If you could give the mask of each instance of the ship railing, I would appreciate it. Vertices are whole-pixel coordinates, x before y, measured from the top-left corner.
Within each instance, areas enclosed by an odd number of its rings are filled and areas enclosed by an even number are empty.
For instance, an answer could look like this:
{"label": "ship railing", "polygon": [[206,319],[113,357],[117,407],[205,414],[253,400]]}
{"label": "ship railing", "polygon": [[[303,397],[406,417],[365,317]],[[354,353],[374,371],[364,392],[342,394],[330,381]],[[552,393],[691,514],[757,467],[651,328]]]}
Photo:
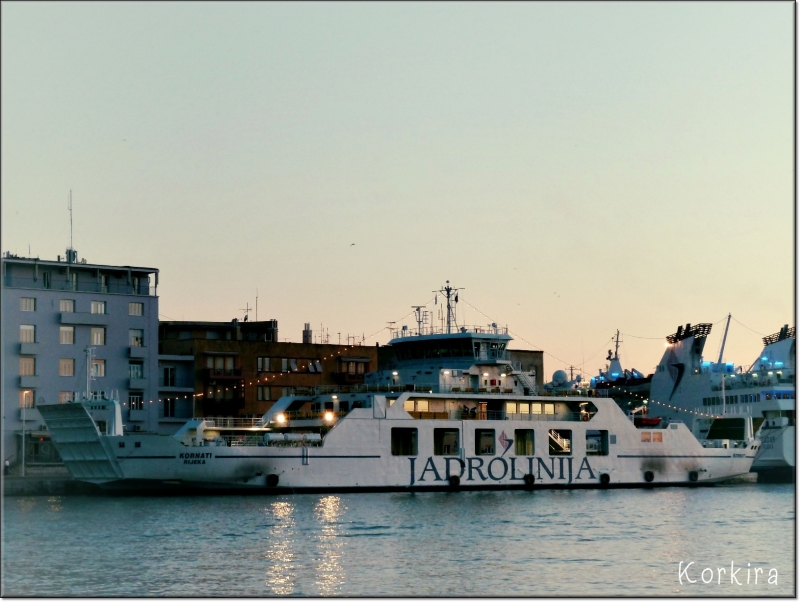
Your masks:
{"label": "ship railing", "polygon": [[[399,328],[391,329],[391,338],[404,338],[420,336],[433,335],[448,334],[446,327],[438,326],[424,326],[420,328],[412,327],[405,329]],[[492,325],[466,325],[464,326],[451,326],[449,334],[469,333],[482,334],[491,334],[508,335],[508,327]]]}
{"label": "ship railing", "polygon": [[253,428],[263,426],[262,418],[245,418],[223,417],[207,417],[199,419],[206,422],[206,428]]}

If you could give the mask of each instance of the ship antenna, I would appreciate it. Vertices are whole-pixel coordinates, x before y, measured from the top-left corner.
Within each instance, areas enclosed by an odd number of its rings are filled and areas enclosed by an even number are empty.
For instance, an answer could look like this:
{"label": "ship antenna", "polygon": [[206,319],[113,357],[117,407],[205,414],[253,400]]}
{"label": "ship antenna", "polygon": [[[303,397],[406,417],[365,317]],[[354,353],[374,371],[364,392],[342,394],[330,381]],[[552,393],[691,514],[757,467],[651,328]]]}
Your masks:
{"label": "ship antenna", "polygon": [[615,346],[615,352],[614,359],[619,359],[618,356],[618,349],[620,341],[619,340],[619,331],[618,329],[616,333]]}
{"label": "ship antenna", "polygon": [[[446,308],[447,312],[446,323],[446,333],[451,334],[451,325],[456,324],[455,305],[458,301],[458,291],[464,288],[454,288],[449,285],[449,280],[447,280],[445,286],[438,291],[432,291],[435,292],[440,292],[446,297]],[[451,303],[451,298],[454,301]]]}

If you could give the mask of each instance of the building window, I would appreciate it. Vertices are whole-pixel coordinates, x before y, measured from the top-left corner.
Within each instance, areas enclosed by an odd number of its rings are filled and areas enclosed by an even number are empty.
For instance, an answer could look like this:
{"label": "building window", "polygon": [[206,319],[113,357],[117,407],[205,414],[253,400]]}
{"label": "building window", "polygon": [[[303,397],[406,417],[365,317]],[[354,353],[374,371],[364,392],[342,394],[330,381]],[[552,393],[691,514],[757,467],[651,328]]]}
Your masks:
{"label": "building window", "polygon": [[356,373],[356,362],[348,362],[348,374],[352,375]]}
{"label": "building window", "polygon": [[100,292],[104,293],[108,293],[108,275],[106,274],[101,274],[100,277]]}
{"label": "building window", "polygon": [[416,456],[418,453],[418,437],[417,435],[418,429],[414,428],[391,428],[391,454],[397,456]]}
{"label": "building window", "polygon": [[136,276],[135,276],[131,278],[132,286],[132,290],[133,294],[139,294],[140,278]]}
{"label": "building window", "polygon": [[103,301],[91,301],[91,314],[106,314],[106,303]]}
{"label": "building window", "polygon": [[130,329],[129,332],[129,336],[130,346],[135,347],[143,347],[143,335],[144,331],[141,329]]}
{"label": "building window", "polygon": [[35,358],[24,357],[20,359],[19,368],[19,372],[20,376],[35,376]]}
{"label": "building window", "polygon": [[105,328],[99,327],[91,327],[91,345],[105,345]]}
{"label": "building window", "polygon": [[59,403],[68,403],[74,401],[75,397],[74,392],[70,391],[61,391],[59,394]]}
{"label": "building window", "polygon": [[60,335],[59,339],[61,344],[71,345],[74,344],[74,326],[60,326]]}
{"label": "building window", "polygon": [[281,361],[281,372],[288,372],[289,369],[288,358],[282,358]]}
{"label": "building window", "polygon": [[257,357],[257,372],[270,372],[270,358],[266,357]]}
{"label": "building window", "polygon": [[91,371],[91,376],[98,378],[105,377],[105,360],[95,359],[97,360],[92,360]]}
{"label": "building window", "polygon": [[459,447],[459,429],[452,429],[436,428],[434,431],[434,455],[454,455],[458,453]]}
{"label": "building window", "polygon": [[74,359],[59,359],[59,372],[60,376],[74,376]]}
{"label": "building window", "polygon": [[168,398],[164,400],[163,404],[164,418],[175,418],[175,413],[176,399],[174,398]]}
{"label": "building window", "polygon": [[73,291],[77,291],[77,286],[78,274],[74,271],[70,273],[68,278],[69,282],[70,288]]}
{"label": "building window", "polygon": [[515,454],[518,456],[534,456],[534,431],[531,429],[515,429],[514,443],[515,445]]}
{"label": "building window", "polygon": [[36,305],[36,299],[32,298],[22,297],[20,300],[20,311],[35,311]]}
{"label": "building window", "polygon": [[168,387],[175,387],[175,367],[164,367],[163,372],[163,386]]}
{"label": "building window", "polygon": [[270,386],[257,386],[257,401],[270,401]]}
{"label": "building window", "polygon": [[571,455],[571,447],[572,431],[570,430],[558,429],[549,429],[549,451],[550,455]]}
{"label": "building window", "polygon": [[73,313],[75,310],[75,300],[61,299],[60,302],[60,312],[69,313]]}
{"label": "building window", "polygon": [[495,429],[475,429],[475,455],[495,455]]}
{"label": "building window", "polygon": [[364,373],[365,364],[362,362],[358,362],[357,365],[357,374],[361,375],[365,374]]}
{"label": "building window", "polygon": [[129,377],[132,379],[139,379],[143,378],[143,364],[139,362],[129,362]]}
{"label": "building window", "polygon": [[20,325],[20,343],[35,343],[35,325]]}
{"label": "building window", "polygon": [[136,316],[143,316],[143,310],[144,304],[140,302],[129,302],[129,315]]}
{"label": "building window", "polygon": [[51,276],[50,272],[43,272],[42,277],[43,275],[43,287],[46,289],[51,289]]}
{"label": "building window", "polygon": [[130,393],[128,397],[129,405],[131,410],[140,410],[144,409],[143,398],[142,393]]}
{"label": "building window", "polygon": [[20,403],[19,401],[20,408],[34,408],[34,391],[28,389],[26,390],[21,390],[20,393]]}

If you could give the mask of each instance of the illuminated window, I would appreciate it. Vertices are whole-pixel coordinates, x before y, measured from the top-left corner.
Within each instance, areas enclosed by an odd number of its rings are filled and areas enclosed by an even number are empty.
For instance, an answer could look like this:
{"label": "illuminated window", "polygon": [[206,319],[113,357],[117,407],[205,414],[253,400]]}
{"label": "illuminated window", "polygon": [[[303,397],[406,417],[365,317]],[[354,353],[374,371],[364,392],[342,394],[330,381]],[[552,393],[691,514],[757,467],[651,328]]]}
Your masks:
{"label": "illuminated window", "polygon": [[20,343],[35,343],[35,325],[20,325]]}
{"label": "illuminated window", "polygon": [[35,358],[24,357],[20,358],[19,367],[19,372],[20,376],[34,376],[35,372]]}
{"label": "illuminated window", "polygon": [[651,440],[651,433],[646,431],[641,433],[641,441],[644,442],[650,442]]}
{"label": "illuminated window", "polygon": [[34,390],[21,390],[20,393],[20,403],[19,401],[20,408],[34,408]]}
{"label": "illuminated window", "polygon": [[59,359],[59,372],[60,376],[74,376],[74,359]]}
{"label": "illuminated window", "polygon": [[91,345],[95,345],[99,346],[101,345],[105,345],[105,328],[99,327],[92,327],[91,330]]}
{"label": "illuminated window", "polygon": [[652,441],[661,443],[662,441],[662,433],[660,432],[653,432],[652,435]]}
{"label": "illuminated window", "polygon": [[74,326],[61,326],[59,335],[60,344],[67,344],[69,345],[74,344]]}
{"label": "illuminated window", "polygon": [[91,367],[91,375],[98,378],[105,377],[105,360],[93,360]]}

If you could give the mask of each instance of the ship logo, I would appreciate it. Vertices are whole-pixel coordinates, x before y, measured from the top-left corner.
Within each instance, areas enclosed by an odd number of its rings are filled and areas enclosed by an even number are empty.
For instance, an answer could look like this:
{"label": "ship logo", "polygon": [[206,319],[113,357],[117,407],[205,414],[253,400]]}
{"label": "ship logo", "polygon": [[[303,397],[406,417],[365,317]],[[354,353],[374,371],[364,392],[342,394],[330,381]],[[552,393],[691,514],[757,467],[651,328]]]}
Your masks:
{"label": "ship logo", "polygon": [[508,438],[505,432],[506,431],[502,431],[499,437],[500,444],[504,447],[504,451],[501,455],[501,457],[505,455],[513,444],[513,439]]}

